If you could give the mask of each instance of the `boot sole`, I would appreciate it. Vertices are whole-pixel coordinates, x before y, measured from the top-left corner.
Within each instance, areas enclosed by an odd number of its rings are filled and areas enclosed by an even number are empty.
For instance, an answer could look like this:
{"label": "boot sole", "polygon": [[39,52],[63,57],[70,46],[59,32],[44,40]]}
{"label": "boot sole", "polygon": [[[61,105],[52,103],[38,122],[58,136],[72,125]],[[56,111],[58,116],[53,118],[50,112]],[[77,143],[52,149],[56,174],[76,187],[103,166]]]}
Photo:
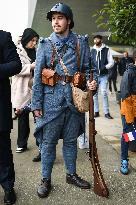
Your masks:
{"label": "boot sole", "polygon": [[130,172],[124,173],[120,170],[120,173],[124,175],[128,175],[129,173]]}
{"label": "boot sole", "polygon": [[84,187],[76,185],[75,183],[70,181],[66,180],[66,183],[70,184],[76,187],[83,189],[91,189],[91,185],[90,187],[88,186],[89,187]]}
{"label": "boot sole", "polygon": [[49,193],[45,195],[42,195],[37,192],[38,197],[41,198],[47,198],[49,194]]}

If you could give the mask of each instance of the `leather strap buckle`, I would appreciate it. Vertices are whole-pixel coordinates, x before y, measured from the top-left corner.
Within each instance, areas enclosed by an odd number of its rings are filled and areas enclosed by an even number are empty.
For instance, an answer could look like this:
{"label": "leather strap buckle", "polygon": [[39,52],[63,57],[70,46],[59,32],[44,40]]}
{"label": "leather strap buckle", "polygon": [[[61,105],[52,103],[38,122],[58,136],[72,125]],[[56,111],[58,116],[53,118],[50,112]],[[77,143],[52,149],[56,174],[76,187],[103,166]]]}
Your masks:
{"label": "leather strap buckle", "polygon": [[61,81],[63,82],[61,83],[63,86],[67,84],[66,83],[65,81]]}

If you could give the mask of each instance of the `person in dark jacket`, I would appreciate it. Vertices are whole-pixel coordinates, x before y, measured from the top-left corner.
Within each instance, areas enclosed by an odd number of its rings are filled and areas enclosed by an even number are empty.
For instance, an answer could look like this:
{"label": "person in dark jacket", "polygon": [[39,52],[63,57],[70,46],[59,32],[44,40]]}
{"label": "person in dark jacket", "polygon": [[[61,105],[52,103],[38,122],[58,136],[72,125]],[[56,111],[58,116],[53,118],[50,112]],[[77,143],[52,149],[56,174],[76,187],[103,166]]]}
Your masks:
{"label": "person in dark jacket", "polygon": [[114,65],[108,70],[108,76],[109,86],[109,90],[112,94],[112,84],[113,82],[114,91],[117,92],[117,87],[116,83],[117,79],[117,73],[119,64],[118,57],[115,57],[114,61]]}
{"label": "person in dark jacket", "polygon": [[128,174],[129,171],[128,166],[128,150],[129,144],[132,140],[136,139],[136,66],[132,64],[130,64],[127,69],[124,73],[122,79],[120,88],[121,94],[121,113],[123,129],[123,132],[121,140],[121,168],[120,170],[122,174]]}
{"label": "person in dark jacket", "polygon": [[120,59],[120,64],[119,68],[120,68],[119,72],[122,77],[127,67],[130,63],[134,63],[133,58],[132,58],[128,56],[128,52],[126,51],[123,53],[124,57]]}
{"label": "person in dark jacket", "polygon": [[12,124],[12,113],[11,96],[10,79],[8,78],[20,72],[21,68],[21,62],[19,57],[16,51],[16,47],[12,40],[11,35],[9,32],[7,32],[0,30],[0,184],[3,188],[5,193],[4,199],[4,203],[9,204],[14,204],[16,200],[16,197],[14,189],[15,173],[14,168],[13,157],[11,147],[10,133],[13,125]]}

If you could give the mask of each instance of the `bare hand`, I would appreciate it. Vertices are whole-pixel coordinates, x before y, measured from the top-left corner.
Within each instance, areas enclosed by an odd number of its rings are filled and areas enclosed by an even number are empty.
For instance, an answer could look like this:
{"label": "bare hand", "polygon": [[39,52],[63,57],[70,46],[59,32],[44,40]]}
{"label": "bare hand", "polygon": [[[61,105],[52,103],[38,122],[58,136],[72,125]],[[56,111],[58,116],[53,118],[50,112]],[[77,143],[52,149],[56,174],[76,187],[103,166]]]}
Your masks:
{"label": "bare hand", "polygon": [[42,115],[42,111],[40,110],[34,110],[34,117],[41,117]]}
{"label": "bare hand", "polygon": [[15,111],[15,115],[20,115],[22,113],[22,109],[16,109]]}
{"label": "bare hand", "polygon": [[35,66],[35,62],[34,61],[31,65],[31,70],[34,70]]}
{"label": "bare hand", "polygon": [[91,82],[87,81],[87,83],[89,90],[96,90],[97,88],[97,84],[95,80],[94,80]]}

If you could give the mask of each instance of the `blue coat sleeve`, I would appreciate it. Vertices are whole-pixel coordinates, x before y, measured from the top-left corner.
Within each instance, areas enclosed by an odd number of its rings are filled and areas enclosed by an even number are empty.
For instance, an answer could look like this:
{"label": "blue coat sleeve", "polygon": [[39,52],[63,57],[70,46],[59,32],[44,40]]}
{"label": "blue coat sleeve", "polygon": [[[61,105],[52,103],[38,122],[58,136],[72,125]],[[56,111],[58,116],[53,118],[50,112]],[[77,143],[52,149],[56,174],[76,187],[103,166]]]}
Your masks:
{"label": "blue coat sleeve", "polygon": [[[88,41],[88,36],[82,36],[81,42],[81,46],[80,50],[81,54],[81,66],[83,70],[86,74],[86,80],[89,80],[90,74],[90,49]],[[84,51],[84,53],[81,52]]]}
{"label": "blue coat sleeve", "polygon": [[41,78],[42,74],[42,70],[45,66],[45,55],[44,53],[46,44],[45,43],[43,39],[39,44],[37,51],[36,60],[36,66],[34,72],[34,80],[32,90],[32,102],[31,107],[32,111],[35,110],[40,110],[42,109],[43,99],[43,91],[44,85],[42,84],[42,80]]}

